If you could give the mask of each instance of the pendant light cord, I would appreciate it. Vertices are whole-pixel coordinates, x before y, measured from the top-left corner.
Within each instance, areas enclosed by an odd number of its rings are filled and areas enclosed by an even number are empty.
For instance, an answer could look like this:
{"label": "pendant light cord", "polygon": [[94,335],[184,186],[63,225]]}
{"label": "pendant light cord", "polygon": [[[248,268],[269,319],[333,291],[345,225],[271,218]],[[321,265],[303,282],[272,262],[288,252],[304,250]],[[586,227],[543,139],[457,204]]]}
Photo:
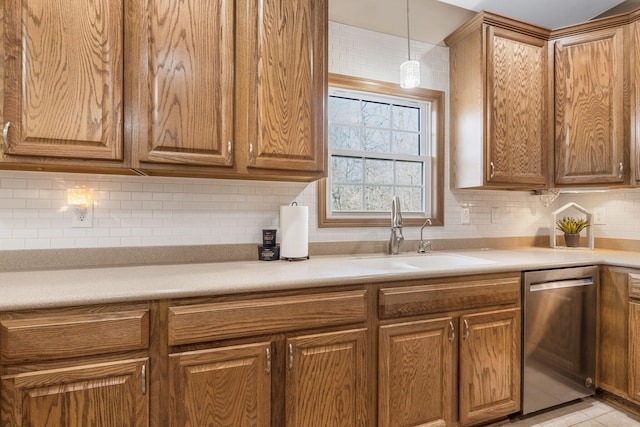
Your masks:
{"label": "pendant light cord", "polygon": [[410,55],[410,31],[409,4],[409,0],[406,0],[407,23],[407,38],[408,56],[408,60],[411,60]]}

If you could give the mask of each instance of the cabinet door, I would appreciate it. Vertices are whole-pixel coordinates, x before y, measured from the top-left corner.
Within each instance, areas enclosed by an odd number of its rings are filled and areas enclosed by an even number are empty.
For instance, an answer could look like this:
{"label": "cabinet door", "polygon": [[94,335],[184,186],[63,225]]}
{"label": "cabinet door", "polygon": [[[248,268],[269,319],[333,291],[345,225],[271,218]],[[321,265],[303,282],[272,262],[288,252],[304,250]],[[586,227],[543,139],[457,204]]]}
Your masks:
{"label": "cabinet door", "polygon": [[268,341],[254,344],[182,353],[170,356],[170,387],[173,405],[171,417],[173,427],[233,426],[268,426],[270,422],[271,388],[271,345]]}
{"label": "cabinet door", "polygon": [[139,124],[142,129],[138,139],[136,153],[140,162],[191,165],[231,165],[234,140],[234,114],[233,110],[234,88],[234,45],[235,41],[234,0],[190,0],[177,2],[172,0],[149,0],[145,17],[140,26],[149,30],[149,36],[139,35],[149,43],[142,47],[139,79],[141,88],[140,113],[144,115]]}
{"label": "cabinet door", "polygon": [[382,427],[435,426],[450,425],[453,421],[454,406],[453,391],[454,376],[453,363],[453,343],[455,339],[455,329],[452,317],[389,325],[380,327],[379,344],[378,401],[378,425]]}
{"label": "cabinet door", "polygon": [[629,364],[629,397],[635,401],[640,402],[640,303],[632,302],[629,305],[629,352],[628,356]]}
{"label": "cabinet door", "polygon": [[623,182],[625,174],[623,114],[624,94],[623,28],[612,28],[564,38],[555,43],[556,150],[555,179],[556,184],[582,184],[615,183]]}
{"label": "cabinet door", "polygon": [[460,320],[459,391],[459,406],[460,424],[467,425],[488,421],[520,411],[521,363],[521,313],[519,308],[463,316]]}
{"label": "cabinet door", "polygon": [[549,100],[547,70],[547,41],[503,29],[487,26],[487,103],[486,118],[487,122],[486,159],[487,164],[485,168],[487,182],[498,183],[545,184],[547,180],[548,165],[548,147],[552,141],[548,131],[548,104]]}
{"label": "cabinet door", "polygon": [[328,0],[297,0],[293,1],[271,0],[248,0],[251,4],[247,28],[249,39],[244,51],[248,58],[248,73],[244,76],[246,84],[249,89],[247,123],[248,164],[250,168],[257,168],[296,171],[324,171],[326,158],[325,141],[326,120],[325,116],[327,92],[327,46]]}
{"label": "cabinet door", "polygon": [[287,340],[288,354],[286,377],[286,425],[298,427],[333,426],[367,426],[366,343],[366,329],[353,330],[303,336]]}
{"label": "cabinet door", "polygon": [[147,427],[149,422],[148,401],[146,371],[149,359],[136,359],[74,367],[24,373],[2,377],[3,404],[2,409],[2,426],[27,427],[27,426],[50,427],[119,426],[128,427]]}
{"label": "cabinet door", "polygon": [[123,107],[122,102],[123,68],[123,0],[78,1],[74,0],[6,0],[5,5],[5,55],[6,91],[4,101],[5,120],[10,122],[7,141],[4,147],[4,154],[66,158],[119,160],[123,158]]}

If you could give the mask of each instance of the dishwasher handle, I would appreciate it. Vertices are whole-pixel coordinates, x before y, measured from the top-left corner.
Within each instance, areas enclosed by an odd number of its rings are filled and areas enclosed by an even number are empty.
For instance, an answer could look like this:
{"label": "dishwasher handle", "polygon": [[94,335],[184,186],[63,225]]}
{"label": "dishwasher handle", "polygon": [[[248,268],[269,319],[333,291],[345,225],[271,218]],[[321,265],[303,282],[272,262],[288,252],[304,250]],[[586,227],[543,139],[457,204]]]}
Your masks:
{"label": "dishwasher handle", "polygon": [[584,278],[576,278],[561,280],[553,281],[549,281],[531,284],[529,288],[529,292],[534,292],[541,291],[558,289],[574,287],[594,285],[595,282],[593,277],[586,277]]}

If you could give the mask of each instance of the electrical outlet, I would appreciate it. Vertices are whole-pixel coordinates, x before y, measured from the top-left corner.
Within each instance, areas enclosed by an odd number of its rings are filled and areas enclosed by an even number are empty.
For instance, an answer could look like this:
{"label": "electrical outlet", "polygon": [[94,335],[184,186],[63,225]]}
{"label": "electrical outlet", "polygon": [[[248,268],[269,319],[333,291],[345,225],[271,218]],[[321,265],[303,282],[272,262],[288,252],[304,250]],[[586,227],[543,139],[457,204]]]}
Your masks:
{"label": "electrical outlet", "polygon": [[607,220],[606,217],[606,208],[602,207],[597,207],[599,208],[594,208],[593,215],[593,221],[594,225],[606,225]]}
{"label": "electrical outlet", "polygon": [[491,210],[491,222],[492,224],[496,224],[499,223],[500,210],[499,207],[492,207]]}
{"label": "electrical outlet", "polygon": [[80,205],[74,205],[71,207],[72,215],[72,228],[91,228],[93,225],[93,204],[89,204],[88,206],[84,207]]}
{"label": "electrical outlet", "polygon": [[466,225],[470,224],[470,208],[466,207],[463,207],[461,210],[461,224]]}

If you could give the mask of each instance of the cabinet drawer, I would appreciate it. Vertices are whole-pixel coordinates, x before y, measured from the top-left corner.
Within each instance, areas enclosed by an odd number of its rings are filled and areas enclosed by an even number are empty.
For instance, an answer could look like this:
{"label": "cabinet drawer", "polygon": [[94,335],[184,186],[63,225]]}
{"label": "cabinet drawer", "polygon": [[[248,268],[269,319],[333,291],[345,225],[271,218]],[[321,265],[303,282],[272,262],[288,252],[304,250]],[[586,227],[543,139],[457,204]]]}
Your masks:
{"label": "cabinet drawer", "polygon": [[629,273],[628,276],[629,290],[629,294],[630,298],[640,299],[640,274],[633,274]]}
{"label": "cabinet drawer", "polygon": [[13,363],[42,360],[48,360],[120,352],[147,348],[149,344],[149,310],[137,310],[107,313],[63,315],[52,317],[44,317],[21,319],[5,319],[0,322],[0,354],[3,363]]}
{"label": "cabinet drawer", "polygon": [[479,308],[488,306],[520,304],[520,276],[514,276],[504,278],[456,282],[443,284],[433,284],[380,289],[379,297],[379,314],[381,318],[392,318]]}
{"label": "cabinet drawer", "polygon": [[169,309],[168,336],[169,345],[176,345],[253,335],[264,333],[275,333],[308,328],[338,325],[360,322],[366,320],[366,290],[282,297],[172,307]]}

